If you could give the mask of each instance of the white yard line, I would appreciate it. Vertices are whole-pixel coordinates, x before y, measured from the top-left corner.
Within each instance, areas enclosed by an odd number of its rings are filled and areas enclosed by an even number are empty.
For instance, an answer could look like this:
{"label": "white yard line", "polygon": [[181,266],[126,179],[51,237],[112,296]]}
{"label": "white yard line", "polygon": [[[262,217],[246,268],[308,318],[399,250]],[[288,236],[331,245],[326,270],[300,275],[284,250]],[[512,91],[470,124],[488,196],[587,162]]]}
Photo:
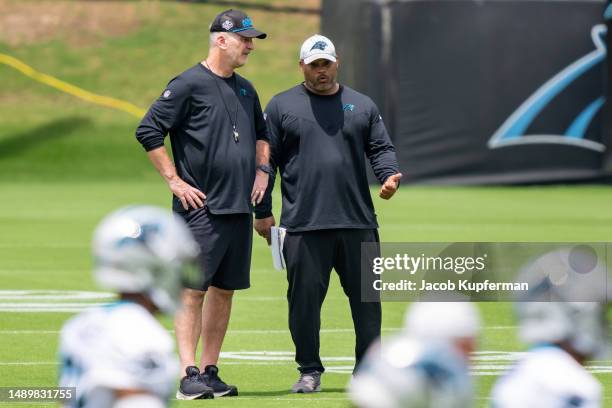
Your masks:
{"label": "white yard line", "polygon": [[0,243],[0,249],[5,249],[16,248],[20,249],[25,248],[61,248],[59,249],[67,248],[85,248],[89,249],[90,245],[85,243],[52,243],[48,242],[42,243],[22,243],[24,242],[16,243],[8,243]]}
{"label": "white yard line", "polygon": [[[250,397],[245,397],[241,396],[231,397],[233,401],[234,400],[255,400],[260,401],[264,400],[273,401],[288,401],[298,403],[302,402],[312,406],[316,406],[316,401],[344,401],[348,400],[348,397],[318,397],[318,396],[311,398],[298,395],[294,398],[282,397],[268,397],[264,396]],[[286,394],[290,394],[288,390]],[[323,393],[325,390],[323,387]]]}
{"label": "white yard line", "polygon": [[[232,330],[228,330],[228,334],[289,334],[289,329],[236,329]],[[0,335],[52,335],[59,334],[60,330],[0,330]],[[322,329],[319,331],[323,334],[330,333],[354,333],[354,328],[338,328],[336,329]],[[492,326],[485,329],[498,330],[513,330],[517,328],[517,326]],[[382,328],[382,332],[399,332],[402,328]],[[169,333],[174,333],[174,330],[168,330]]]}

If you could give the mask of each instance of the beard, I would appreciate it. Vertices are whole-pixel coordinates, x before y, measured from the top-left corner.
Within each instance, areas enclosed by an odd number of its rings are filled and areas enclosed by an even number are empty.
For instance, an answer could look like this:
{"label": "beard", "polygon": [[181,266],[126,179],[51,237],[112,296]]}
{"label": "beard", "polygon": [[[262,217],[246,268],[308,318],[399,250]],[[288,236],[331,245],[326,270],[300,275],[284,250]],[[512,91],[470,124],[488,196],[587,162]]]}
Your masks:
{"label": "beard", "polygon": [[336,84],[336,83],[335,79],[328,78],[325,82],[323,82],[315,81],[310,84],[312,88],[320,92],[323,92],[328,91],[334,88]]}

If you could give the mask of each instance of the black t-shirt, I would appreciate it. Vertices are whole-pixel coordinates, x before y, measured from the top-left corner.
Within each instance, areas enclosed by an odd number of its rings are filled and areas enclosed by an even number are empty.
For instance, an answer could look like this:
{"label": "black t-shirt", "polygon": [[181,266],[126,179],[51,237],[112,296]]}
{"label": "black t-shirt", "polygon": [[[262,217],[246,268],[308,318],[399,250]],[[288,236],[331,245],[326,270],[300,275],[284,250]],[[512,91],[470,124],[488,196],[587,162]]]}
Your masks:
{"label": "black t-shirt", "polygon": [[[269,140],[258,95],[251,83],[236,73],[229,78],[220,78],[199,63],[172,80],[149,110],[136,131],[136,137],[146,150],[150,151],[163,145],[165,136],[169,133],[177,173],[184,181],[204,192],[207,197],[207,205],[210,212],[216,214],[250,213],[250,195],[255,175],[255,146],[257,140]],[[173,210],[180,212],[185,211],[177,197],[173,197]],[[233,133],[234,123],[239,136],[236,143]]]}
{"label": "black t-shirt", "polygon": [[[273,97],[266,109],[266,114],[271,150],[271,164],[274,169],[278,167],[281,175],[282,201],[281,225],[293,232],[323,229],[348,228],[377,228],[377,224],[367,178],[365,156],[369,160],[375,175],[381,183],[399,171],[395,151],[378,110],[370,98],[343,85],[335,95],[322,96],[310,92],[301,84]],[[256,218],[263,218],[271,215],[271,191],[275,182],[272,176],[263,203],[255,208]]]}

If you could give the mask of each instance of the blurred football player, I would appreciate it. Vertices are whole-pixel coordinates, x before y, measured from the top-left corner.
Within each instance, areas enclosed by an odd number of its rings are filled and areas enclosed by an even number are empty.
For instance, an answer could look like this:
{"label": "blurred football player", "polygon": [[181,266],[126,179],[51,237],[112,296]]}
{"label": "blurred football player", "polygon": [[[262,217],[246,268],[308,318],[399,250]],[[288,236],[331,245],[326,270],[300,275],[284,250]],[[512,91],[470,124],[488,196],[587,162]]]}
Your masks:
{"label": "blurred football player", "polygon": [[368,352],[364,361],[350,382],[349,387],[350,396],[355,405],[362,408],[398,408],[402,407],[421,408],[466,408],[472,405],[472,383],[469,374],[469,355],[475,349],[480,326],[480,316],[475,306],[467,302],[424,302],[413,304],[406,316],[405,328],[399,335],[387,340],[383,339],[382,346],[375,345]]}
{"label": "blurred football player", "polygon": [[[100,287],[117,292],[119,300],[113,304],[85,311],[68,321],[61,331],[59,355],[62,361],[60,387],[76,387],[76,398],[68,406],[88,408],[108,407],[119,408],[156,408],[165,407],[178,373],[178,363],[172,338],[153,316],[158,312],[172,314],[178,308],[181,288],[196,277],[195,260],[199,252],[198,247],[184,222],[167,211],[152,206],[133,206],[118,210],[105,218],[96,229],[93,240],[94,276]],[[200,398],[213,398],[211,389]]]}
{"label": "blurred football player", "polygon": [[[525,268],[520,279],[530,282],[530,289],[516,306],[519,323],[519,336],[532,347],[506,375],[501,378],[493,388],[491,406],[495,408],[536,408],[600,407],[602,403],[602,386],[583,366],[587,360],[605,356],[607,349],[607,327],[605,301],[605,273],[601,269],[593,252],[585,251],[583,246],[569,250],[563,249],[547,253]],[[588,302],[575,300],[593,300]]]}

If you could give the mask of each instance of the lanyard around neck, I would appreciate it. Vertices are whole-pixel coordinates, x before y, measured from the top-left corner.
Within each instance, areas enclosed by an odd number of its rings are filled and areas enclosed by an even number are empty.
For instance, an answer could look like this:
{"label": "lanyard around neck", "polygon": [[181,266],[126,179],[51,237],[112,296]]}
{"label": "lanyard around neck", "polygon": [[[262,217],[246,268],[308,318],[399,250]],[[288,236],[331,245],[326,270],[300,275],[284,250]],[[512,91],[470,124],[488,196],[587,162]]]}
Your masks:
{"label": "lanyard around neck", "polygon": [[218,82],[219,80],[214,73],[207,62],[203,61],[204,65],[207,69],[209,74],[212,78],[215,84],[224,107],[230,121],[232,125],[233,131],[233,137],[235,142],[238,143],[239,141],[239,134],[237,130],[237,116],[239,108],[239,102],[237,89],[237,79],[234,73],[234,82],[233,86],[236,97],[236,102],[234,116],[232,120],[232,115],[227,104],[224,96]]}

